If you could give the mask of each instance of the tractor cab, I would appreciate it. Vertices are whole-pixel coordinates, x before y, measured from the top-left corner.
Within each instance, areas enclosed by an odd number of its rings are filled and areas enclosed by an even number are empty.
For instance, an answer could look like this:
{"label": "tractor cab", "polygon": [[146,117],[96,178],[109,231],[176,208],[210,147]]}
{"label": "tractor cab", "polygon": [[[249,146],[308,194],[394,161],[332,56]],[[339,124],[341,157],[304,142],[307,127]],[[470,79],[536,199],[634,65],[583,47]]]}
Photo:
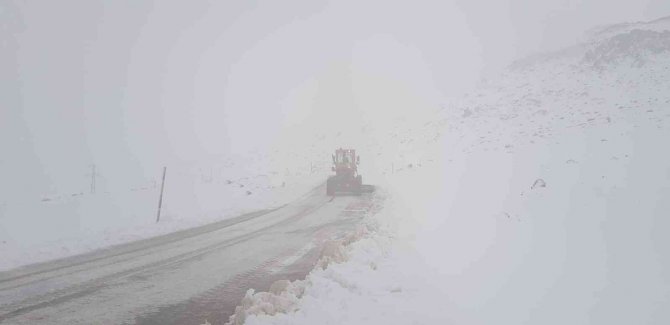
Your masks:
{"label": "tractor cab", "polygon": [[357,166],[360,162],[360,157],[356,155],[355,150],[351,149],[338,149],[332,157],[333,159],[333,166],[332,170],[336,172],[336,174],[343,173],[355,173],[357,170]]}

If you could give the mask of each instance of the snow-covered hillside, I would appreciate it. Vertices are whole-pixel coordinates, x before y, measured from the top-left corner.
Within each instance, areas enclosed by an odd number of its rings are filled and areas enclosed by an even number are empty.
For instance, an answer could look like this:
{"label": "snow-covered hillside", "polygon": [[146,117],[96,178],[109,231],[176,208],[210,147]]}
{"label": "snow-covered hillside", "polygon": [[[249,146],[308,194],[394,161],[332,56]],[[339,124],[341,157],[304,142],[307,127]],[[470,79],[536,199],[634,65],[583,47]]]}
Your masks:
{"label": "snow-covered hillside", "polygon": [[[270,294],[248,295],[234,320],[244,319],[246,324],[521,324],[667,324],[670,320],[670,240],[667,234],[670,225],[670,35],[668,18],[648,23],[623,24],[594,31],[587,42],[562,51],[539,55],[515,62],[499,77],[485,81],[479,90],[447,105],[425,121],[390,128],[388,141],[368,150],[378,150],[379,180],[390,194],[392,203],[367,224],[363,237],[339,251],[347,261],[314,270],[306,279]],[[393,162],[393,168],[380,168]]]}
{"label": "snow-covered hillside", "polygon": [[112,189],[105,187],[105,170],[98,170],[97,192],[49,193],[41,197],[24,197],[0,203],[0,256],[0,271],[24,265],[87,252],[105,247],[164,234],[213,222],[266,208],[274,208],[292,201],[322,183],[328,172],[329,156],[313,154],[314,148],[305,148],[298,152],[287,149],[270,152],[251,152],[209,163],[184,162],[168,164],[163,204],[160,223],[155,223],[160,187],[160,174],[133,187]]}

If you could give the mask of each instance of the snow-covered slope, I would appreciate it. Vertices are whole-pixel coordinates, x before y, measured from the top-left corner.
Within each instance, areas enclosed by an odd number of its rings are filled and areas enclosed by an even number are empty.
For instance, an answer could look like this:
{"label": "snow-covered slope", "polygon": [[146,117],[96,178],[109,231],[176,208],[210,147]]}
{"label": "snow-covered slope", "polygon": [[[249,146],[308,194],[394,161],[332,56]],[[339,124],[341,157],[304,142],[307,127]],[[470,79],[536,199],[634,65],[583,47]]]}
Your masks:
{"label": "snow-covered slope", "polygon": [[[344,248],[348,261],[313,271],[305,280],[282,292],[245,298],[248,308],[256,297],[267,307],[239,311],[246,324],[445,324],[667,324],[670,320],[670,240],[666,233],[670,226],[670,56],[668,18],[656,22],[619,25],[596,32],[587,42],[566,50],[517,61],[500,77],[485,81],[479,90],[459,100],[446,104],[444,109],[422,123],[392,129],[393,138],[386,143],[397,155],[384,157],[382,144],[376,164],[382,166],[395,161],[393,173],[386,169],[382,176],[393,202],[371,222],[382,230]],[[280,308],[271,308],[273,295],[283,298]]]}
{"label": "snow-covered slope", "polygon": [[112,189],[105,188],[105,170],[99,170],[98,190],[94,194],[86,192],[68,193],[51,193],[41,197],[27,197],[0,203],[0,271],[24,265],[87,252],[109,246],[164,234],[236,216],[242,213],[280,206],[297,198],[322,183],[328,172],[328,156],[324,155],[319,160],[311,147],[298,151],[250,152],[216,162],[204,163],[183,162],[168,165],[164,197],[160,223],[156,223],[156,217],[160,186],[160,176],[157,172],[155,177],[130,188]]}

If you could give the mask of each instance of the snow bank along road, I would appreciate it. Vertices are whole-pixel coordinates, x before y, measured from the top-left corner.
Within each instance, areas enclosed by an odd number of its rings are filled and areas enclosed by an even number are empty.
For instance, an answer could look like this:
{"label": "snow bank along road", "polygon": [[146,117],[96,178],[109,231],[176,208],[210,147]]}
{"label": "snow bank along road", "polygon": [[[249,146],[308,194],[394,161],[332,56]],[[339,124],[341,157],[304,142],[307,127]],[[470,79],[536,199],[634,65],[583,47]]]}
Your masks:
{"label": "snow bank along road", "polygon": [[276,209],[255,212],[201,227],[111,248],[87,254],[0,273],[0,324],[199,324],[207,320],[213,324],[224,323],[248,288],[266,291],[274,280],[281,279],[295,280],[309,272],[318,258],[323,242],[345,236],[372,207],[381,204],[382,196],[374,193],[357,196],[326,197],[324,186],[320,186],[296,201]]}

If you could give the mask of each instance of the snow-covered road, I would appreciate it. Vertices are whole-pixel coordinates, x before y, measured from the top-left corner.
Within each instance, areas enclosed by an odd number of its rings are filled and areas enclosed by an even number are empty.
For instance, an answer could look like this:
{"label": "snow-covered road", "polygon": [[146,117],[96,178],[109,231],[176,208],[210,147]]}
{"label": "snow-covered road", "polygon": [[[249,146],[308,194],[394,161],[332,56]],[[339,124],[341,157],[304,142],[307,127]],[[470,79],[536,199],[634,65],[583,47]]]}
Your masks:
{"label": "snow-covered road", "polygon": [[0,274],[0,324],[117,324],[128,323],[151,324],[198,324],[207,320],[213,324],[224,323],[247,289],[266,290],[277,279],[295,279],[303,276],[312,269],[324,242],[341,237],[351,230],[373,205],[379,204],[382,196],[374,195],[327,197],[321,185],[294,202],[273,210],[259,211],[205,226],[78,256],[32,266]]}

